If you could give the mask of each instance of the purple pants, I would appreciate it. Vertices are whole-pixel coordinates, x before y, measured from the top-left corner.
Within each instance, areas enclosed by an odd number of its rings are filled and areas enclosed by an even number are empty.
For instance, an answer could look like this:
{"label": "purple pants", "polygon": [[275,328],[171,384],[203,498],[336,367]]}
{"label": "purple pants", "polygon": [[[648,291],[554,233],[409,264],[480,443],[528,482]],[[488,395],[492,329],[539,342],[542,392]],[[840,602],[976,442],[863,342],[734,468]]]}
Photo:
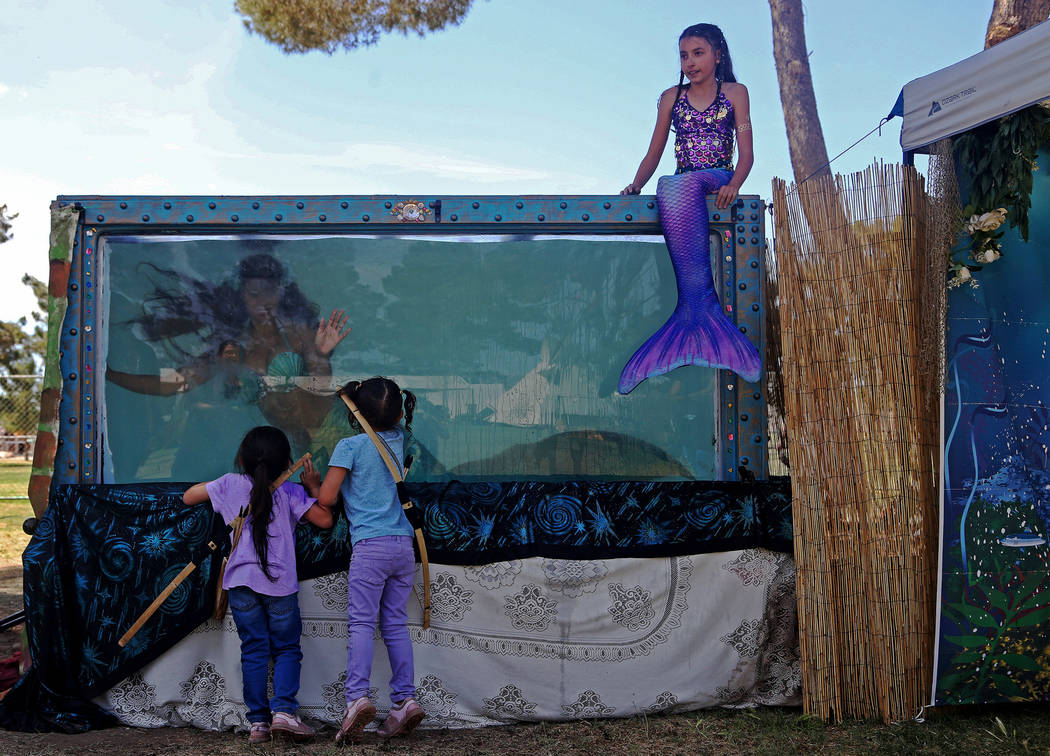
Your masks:
{"label": "purple pants", "polygon": [[407,626],[407,605],[413,586],[415,571],[415,560],[411,536],[383,536],[361,540],[354,544],[348,574],[348,621],[349,639],[345,690],[347,703],[368,695],[373,656],[374,634],[377,623],[388,652],[391,671],[391,701],[395,704],[406,698],[415,697],[413,653]]}

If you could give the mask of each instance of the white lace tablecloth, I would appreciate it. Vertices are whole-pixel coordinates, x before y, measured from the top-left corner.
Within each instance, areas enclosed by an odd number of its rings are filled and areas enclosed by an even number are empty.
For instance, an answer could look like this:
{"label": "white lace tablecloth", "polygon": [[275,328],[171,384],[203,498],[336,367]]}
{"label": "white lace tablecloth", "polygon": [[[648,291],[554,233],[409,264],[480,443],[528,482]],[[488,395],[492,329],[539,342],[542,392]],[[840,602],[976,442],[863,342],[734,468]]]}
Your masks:
{"label": "white lace tablecloth", "polygon": [[[793,560],[787,555],[759,549],[669,558],[576,561],[534,558],[467,567],[432,565],[432,625],[426,632],[421,628],[421,577],[417,569],[416,597],[408,606],[419,701],[428,714],[421,727],[474,727],[512,722],[624,716],[718,706],[798,704],[800,685]],[[245,728],[237,632],[228,613],[223,622],[208,621],[154,662],[95,699],[127,725],[143,727],[178,726],[220,729]],[[344,707],[347,599],[344,573],[302,582],[300,596],[303,621],[300,714],[310,722],[336,725]],[[381,718],[389,708],[387,651],[377,636],[371,691]]]}

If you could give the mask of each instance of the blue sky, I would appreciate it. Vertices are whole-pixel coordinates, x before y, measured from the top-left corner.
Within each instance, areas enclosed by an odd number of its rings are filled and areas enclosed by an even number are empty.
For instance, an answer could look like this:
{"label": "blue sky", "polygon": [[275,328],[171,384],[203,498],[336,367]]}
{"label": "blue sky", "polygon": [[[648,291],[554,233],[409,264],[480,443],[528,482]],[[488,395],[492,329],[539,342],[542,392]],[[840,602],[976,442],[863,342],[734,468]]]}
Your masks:
{"label": "blue sky", "polygon": [[[719,12],[703,12],[704,4],[666,0],[648,4],[623,0],[477,0],[462,25],[424,38],[391,36],[374,46],[347,53],[289,56],[244,30],[230,0],[187,2],[112,0],[4,0],[0,23],[3,50],[0,71],[0,203],[19,213],[13,240],[0,246],[0,320],[27,313],[32,301],[18,280],[24,272],[47,276],[48,203],[58,194],[270,194],[323,193],[572,194],[615,193],[630,181],[651,137],[658,92],[677,82],[677,36],[683,27],[702,21],[720,24],[727,36],[738,79],[750,88],[757,161],[743,191],[769,197],[771,178],[791,175],[773,59],[768,2],[759,0],[710,5]],[[980,51],[992,0],[943,2],[810,0],[806,5],[807,40],[821,120],[831,156],[872,128],[892,105],[903,83]],[[836,172],[859,171],[873,160],[900,161],[898,120],[834,163]],[[674,170],[669,149],[657,175]]]}

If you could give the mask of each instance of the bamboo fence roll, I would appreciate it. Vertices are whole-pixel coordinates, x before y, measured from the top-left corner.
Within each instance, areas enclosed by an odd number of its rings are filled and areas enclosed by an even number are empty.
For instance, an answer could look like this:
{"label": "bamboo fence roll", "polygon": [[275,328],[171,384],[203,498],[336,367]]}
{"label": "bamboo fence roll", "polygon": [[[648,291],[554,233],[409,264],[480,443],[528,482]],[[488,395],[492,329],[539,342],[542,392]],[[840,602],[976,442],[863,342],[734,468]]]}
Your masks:
{"label": "bamboo fence roll", "polygon": [[923,289],[927,264],[926,198],[922,177],[909,167],[877,164],[860,173],[812,180],[787,191],[784,181],[774,180],[776,257],[779,285],[785,418],[790,448],[804,710],[823,719],[879,718],[887,722],[914,718],[928,700],[932,670],[938,506],[935,478],[939,445],[937,403],[930,400],[936,371],[922,368],[925,318]]}

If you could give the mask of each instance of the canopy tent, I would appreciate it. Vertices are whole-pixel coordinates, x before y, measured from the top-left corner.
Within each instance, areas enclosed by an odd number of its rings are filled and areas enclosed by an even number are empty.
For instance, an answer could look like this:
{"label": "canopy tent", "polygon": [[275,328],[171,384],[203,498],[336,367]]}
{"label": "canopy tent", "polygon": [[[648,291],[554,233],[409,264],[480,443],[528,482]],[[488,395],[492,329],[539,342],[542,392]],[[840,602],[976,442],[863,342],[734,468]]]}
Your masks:
{"label": "canopy tent", "polygon": [[991,120],[1011,113],[1050,97],[1050,20],[1040,24],[955,64],[914,80],[905,85],[888,117],[902,116],[901,144],[905,153],[928,152],[929,145],[941,139],[964,132]]}

